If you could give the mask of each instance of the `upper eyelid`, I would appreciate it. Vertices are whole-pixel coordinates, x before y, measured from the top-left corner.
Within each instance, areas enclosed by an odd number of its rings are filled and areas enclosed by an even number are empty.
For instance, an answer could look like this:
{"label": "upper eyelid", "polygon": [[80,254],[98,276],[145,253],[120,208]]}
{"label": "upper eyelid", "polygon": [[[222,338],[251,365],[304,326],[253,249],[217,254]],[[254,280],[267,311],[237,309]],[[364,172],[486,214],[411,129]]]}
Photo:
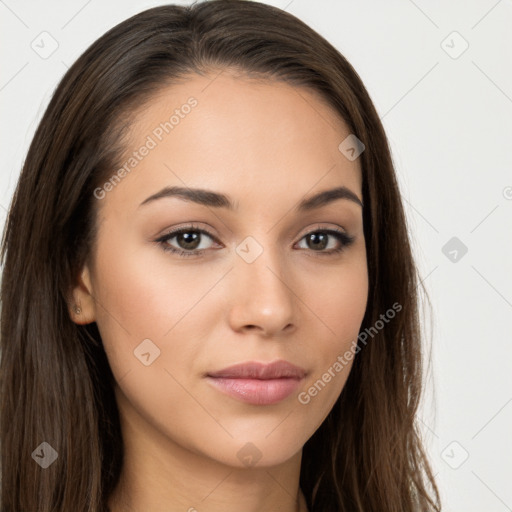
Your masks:
{"label": "upper eyelid", "polygon": [[204,228],[195,227],[191,226],[184,226],[169,231],[165,233],[158,237],[158,240],[166,240],[172,238],[176,236],[182,232],[195,231],[200,232],[208,236],[216,241],[219,241],[217,237]]}

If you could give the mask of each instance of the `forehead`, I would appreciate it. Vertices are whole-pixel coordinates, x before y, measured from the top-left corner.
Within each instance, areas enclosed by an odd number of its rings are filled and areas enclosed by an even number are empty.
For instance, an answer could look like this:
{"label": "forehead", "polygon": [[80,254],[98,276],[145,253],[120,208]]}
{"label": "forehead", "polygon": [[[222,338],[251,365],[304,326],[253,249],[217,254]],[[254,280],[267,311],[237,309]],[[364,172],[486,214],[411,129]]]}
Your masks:
{"label": "forehead", "polygon": [[[208,131],[209,139],[229,132],[232,136],[236,131],[239,137],[247,139],[253,133],[266,134],[270,139],[292,137],[296,139],[302,133],[304,138],[314,138],[315,132],[324,135],[328,132],[337,140],[340,136],[349,134],[347,125],[319,92],[310,88],[295,86],[286,82],[235,74],[231,71],[223,70],[216,74],[210,74],[205,76],[194,74],[182,77],[178,83],[163,87],[134,114],[133,133],[139,135],[150,132],[155,126],[155,122],[162,123],[169,120],[173,113],[179,114],[189,98],[194,98],[197,103],[191,110],[187,124],[191,130],[201,124],[205,129],[215,127],[215,132]],[[177,130],[172,129],[172,136],[179,136],[183,129]]]}
{"label": "forehead", "polygon": [[252,78],[223,71],[203,76],[191,75],[177,83],[164,87],[133,114],[129,138],[122,164],[126,164],[138,149],[151,146],[129,171],[129,177],[123,180],[124,193],[145,196],[155,192],[155,186],[176,185],[224,190],[234,197],[257,191],[268,199],[284,194],[304,194],[311,189],[317,190],[341,185],[348,186],[360,196],[361,178],[359,160],[349,161],[337,147],[351,133],[338,113],[315,91],[274,80]]}

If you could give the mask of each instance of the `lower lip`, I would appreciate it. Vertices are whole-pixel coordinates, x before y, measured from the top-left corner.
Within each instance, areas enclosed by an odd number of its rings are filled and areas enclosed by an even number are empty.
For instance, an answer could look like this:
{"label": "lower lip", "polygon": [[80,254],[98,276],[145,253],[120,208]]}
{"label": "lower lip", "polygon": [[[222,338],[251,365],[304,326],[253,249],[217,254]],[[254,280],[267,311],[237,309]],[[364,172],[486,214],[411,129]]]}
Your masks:
{"label": "lower lip", "polygon": [[208,379],[218,390],[243,402],[255,405],[269,405],[277,403],[283,400],[292,394],[299,386],[302,380],[297,378],[259,379],[208,377]]}

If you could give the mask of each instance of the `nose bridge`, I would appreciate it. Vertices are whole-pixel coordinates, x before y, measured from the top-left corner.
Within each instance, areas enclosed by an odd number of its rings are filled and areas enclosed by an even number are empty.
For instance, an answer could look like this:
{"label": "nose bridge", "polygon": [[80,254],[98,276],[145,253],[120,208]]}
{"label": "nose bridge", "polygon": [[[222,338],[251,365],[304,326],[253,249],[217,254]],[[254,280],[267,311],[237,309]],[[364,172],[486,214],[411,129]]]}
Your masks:
{"label": "nose bridge", "polygon": [[236,282],[234,286],[235,294],[232,313],[232,320],[238,328],[248,325],[257,326],[269,333],[283,329],[289,324],[294,322],[294,302],[293,285],[290,281],[290,272],[286,271],[285,255],[281,253],[279,246],[270,244],[271,234],[265,237],[261,236],[257,238],[249,236],[237,246],[236,253],[234,278]]}

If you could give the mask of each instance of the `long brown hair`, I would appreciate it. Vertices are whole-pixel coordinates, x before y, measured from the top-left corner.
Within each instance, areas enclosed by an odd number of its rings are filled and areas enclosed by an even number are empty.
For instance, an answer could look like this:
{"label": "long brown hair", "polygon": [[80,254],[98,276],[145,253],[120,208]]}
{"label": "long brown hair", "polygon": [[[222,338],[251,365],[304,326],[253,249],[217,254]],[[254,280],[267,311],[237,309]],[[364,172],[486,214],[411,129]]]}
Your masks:
{"label": "long brown hair", "polygon": [[[387,139],[378,115],[357,72],[335,48],[298,18],[269,5],[239,0],[213,0],[185,7],[169,5],[149,9],[120,23],[94,42],[66,73],[54,93],[32,141],[14,195],[4,231],[1,256],[4,267],[1,291],[1,512],[106,511],[108,497],[116,485],[124,458],[118,411],[113,391],[114,381],[96,324],[76,325],[69,316],[69,293],[95,245],[97,205],[94,190],[108,179],[120,163],[123,137],[132,120],[130,115],[162,87],[191,74],[231,68],[265,79],[279,80],[319,92],[367,148],[360,156],[363,175],[363,219],[369,277],[369,298],[361,331],[372,332],[371,342],[360,343],[347,383],[328,417],[304,446],[300,482],[310,511],[404,512],[440,510],[439,494],[419,435],[416,414],[422,389],[422,361],[417,270],[413,260],[404,212]],[[394,303],[401,305],[401,312],[376,334],[369,330]],[[36,463],[37,456],[51,456],[50,444],[59,457],[47,469]]]}

